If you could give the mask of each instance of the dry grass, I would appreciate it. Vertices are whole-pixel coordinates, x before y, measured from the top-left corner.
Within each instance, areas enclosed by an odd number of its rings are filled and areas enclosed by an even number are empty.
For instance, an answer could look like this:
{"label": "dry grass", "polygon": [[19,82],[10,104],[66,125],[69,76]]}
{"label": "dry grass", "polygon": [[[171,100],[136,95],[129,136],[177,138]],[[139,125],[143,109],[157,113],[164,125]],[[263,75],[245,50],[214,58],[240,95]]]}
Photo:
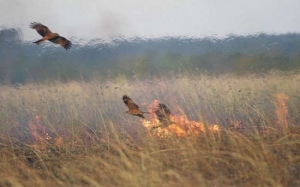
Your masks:
{"label": "dry grass", "polygon": [[[299,75],[283,75],[273,73],[259,77],[252,76],[240,77],[225,76],[214,78],[205,76],[199,77],[182,77],[170,80],[129,81],[121,78],[112,82],[98,82],[84,83],[72,82],[67,84],[57,83],[46,85],[27,85],[16,88],[4,86],[0,86],[0,158],[0,186],[168,186],[300,186],[300,133],[299,122],[300,98]],[[126,108],[121,99],[124,94],[128,94],[144,111],[156,99],[167,105],[175,116],[184,117],[186,122],[179,122],[188,129],[191,124],[202,124],[206,130],[178,135],[175,130],[166,135],[154,136],[156,130],[147,129],[139,118],[125,114]],[[212,124],[217,124],[221,129],[217,132],[209,130]],[[152,115],[145,117],[151,122]]]}

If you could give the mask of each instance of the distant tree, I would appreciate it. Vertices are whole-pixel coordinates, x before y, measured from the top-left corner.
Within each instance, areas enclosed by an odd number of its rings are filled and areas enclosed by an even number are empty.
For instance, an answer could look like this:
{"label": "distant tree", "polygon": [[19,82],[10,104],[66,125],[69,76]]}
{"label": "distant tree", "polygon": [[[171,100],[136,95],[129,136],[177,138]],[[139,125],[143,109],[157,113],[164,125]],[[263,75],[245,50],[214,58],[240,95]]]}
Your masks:
{"label": "distant tree", "polygon": [[106,79],[117,77],[130,78],[134,76],[140,79],[147,78],[151,75],[173,76],[177,74],[206,73],[212,74],[235,73],[242,75],[246,73],[264,72],[274,69],[278,69],[288,71],[300,68],[300,34],[295,34],[273,35],[262,34],[254,36],[231,36],[225,39],[203,38],[172,38],[172,37],[152,39],[133,38],[128,40],[124,39],[117,39],[110,43],[105,43],[98,39],[92,40],[84,44],[80,44],[80,41],[75,42],[71,49],[67,51],[63,50],[55,45],[49,45],[37,46],[30,42],[26,42],[22,40],[22,34],[19,29],[13,28],[5,28],[0,31],[0,83],[24,83],[32,81],[40,82],[58,80],[66,81],[75,80],[91,80],[96,77]]}

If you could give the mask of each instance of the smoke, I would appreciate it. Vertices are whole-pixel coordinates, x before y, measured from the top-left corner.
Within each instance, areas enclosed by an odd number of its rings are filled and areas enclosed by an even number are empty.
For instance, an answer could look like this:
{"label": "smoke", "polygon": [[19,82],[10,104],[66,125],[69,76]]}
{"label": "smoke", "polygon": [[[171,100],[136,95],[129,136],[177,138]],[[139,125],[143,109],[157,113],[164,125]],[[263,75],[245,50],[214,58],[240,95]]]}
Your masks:
{"label": "smoke", "polygon": [[119,15],[119,14],[112,12],[108,12],[104,14],[100,19],[99,29],[100,31],[104,36],[111,37],[124,35],[126,32],[127,24],[126,20]]}
{"label": "smoke", "polygon": [[110,42],[115,38],[123,38],[127,36],[128,32],[127,33],[128,25],[129,25],[126,18],[119,13],[110,11],[111,12],[100,13],[96,16],[91,17],[93,24],[86,23],[81,23],[83,28],[82,27],[83,32],[88,32],[92,37],[90,38],[86,37],[87,42],[91,39],[95,39],[95,38],[99,39],[103,42]]}

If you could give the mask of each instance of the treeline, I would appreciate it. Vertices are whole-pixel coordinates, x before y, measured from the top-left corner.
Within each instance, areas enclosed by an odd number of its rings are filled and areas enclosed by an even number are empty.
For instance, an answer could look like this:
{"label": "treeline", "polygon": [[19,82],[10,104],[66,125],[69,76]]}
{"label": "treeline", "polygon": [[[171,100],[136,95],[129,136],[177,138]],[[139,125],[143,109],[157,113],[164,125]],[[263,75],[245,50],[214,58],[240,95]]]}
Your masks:
{"label": "treeline", "polygon": [[[210,74],[218,74],[233,73],[238,74],[266,72],[272,69],[284,70],[285,71],[299,69],[300,65],[300,34],[269,35],[263,34],[252,36],[232,36],[224,39],[202,38],[195,39],[191,38],[167,38],[149,39],[135,38],[128,40],[120,39],[116,39],[109,43],[105,43],[97,39],[81,44],[79,40],[73,38],[73,47],[67,51],[60,47],[48,42],[38,46],[30,42],[26,42],[22,40],[22,33],[17,29],[12,28],[0,30],[0,82],[7,84],[34,82],[40,82],[58,80],[62,81],[77,80],[84,80],[114,78],[120,76],[125,76],[129,78],[134,76],[141,79],[156,75],[170,76],[188,73],[199,74],[203,73]],[[32,40],[38,39],[38,36]]]}

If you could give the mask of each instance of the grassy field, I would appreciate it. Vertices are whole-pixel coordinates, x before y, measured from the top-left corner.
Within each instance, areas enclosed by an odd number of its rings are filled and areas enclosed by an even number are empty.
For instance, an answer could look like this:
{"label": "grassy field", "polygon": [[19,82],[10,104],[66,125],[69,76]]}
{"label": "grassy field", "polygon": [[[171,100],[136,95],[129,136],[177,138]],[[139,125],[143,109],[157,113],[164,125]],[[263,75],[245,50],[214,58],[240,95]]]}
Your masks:
{"label": "grassy field", "polygon": [[[0,186],[136,186],[254,186],[300,186],[300,180],[300,85],[300,74],[286,75],[277,72],[259,76],[234,77],[229,75],[217,77],[201,76],[184,76],[172,79],[162,78],[145,81],[129,81],[122,77],[110,82],[100,82],[96,81],[88,83],[79,82],[39,84],[29,84],[17,87],[0,86]],[[145,114],[146,120],[126,114],[127,109],[122,100],[124,94],[128,95],[145,111],[150,109],[154,101],[158,100],[168,106],[172,112],[172,120],[177,123],[164,128],[151,129],[157,124],[154,114]]]}

